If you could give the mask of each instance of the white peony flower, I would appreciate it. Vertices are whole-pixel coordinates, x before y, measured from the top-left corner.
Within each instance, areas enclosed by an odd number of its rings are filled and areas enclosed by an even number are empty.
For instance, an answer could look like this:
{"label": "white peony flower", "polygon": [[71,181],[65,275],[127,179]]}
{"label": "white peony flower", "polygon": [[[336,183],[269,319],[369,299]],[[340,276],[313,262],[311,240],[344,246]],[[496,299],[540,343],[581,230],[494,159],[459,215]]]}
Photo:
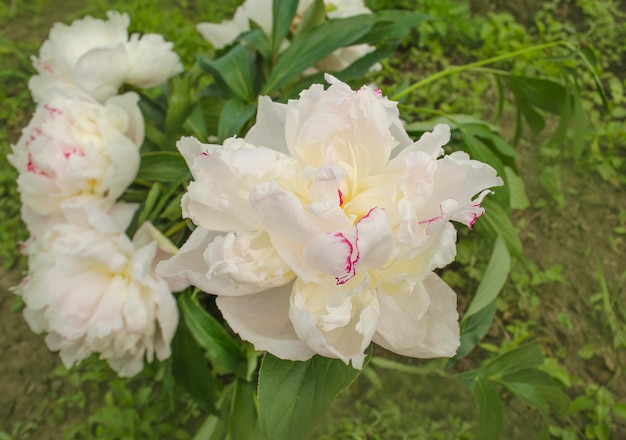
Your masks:
{"label": "white peony flower", "polygon": [[110,11],[106,21],[87,17],[74,21],[70,26],[57,22],[51,30],[49,37],[40,48],[39,58],[33,56],[33,64],[38,73],[28,82],[35,101],[40,102],[45,100],[50,90],[57,86],[77,86],[100,101],[104,101],[108,98],[117,94],[121,85],[125,83],[141,88],[153,87],[184,70],[176,53],[172,50],[173,44],[165,41],[160,34],[145,34],[140,38],[138,34],[128,35],[127,29],[130,23],[128,15]]}
{"label": "white peony flower", "polygon": [[70,205],[97,204],[106,211],[132,182],[139,168],[139,147],[143,141],[144,131],[143,118],[137,104],[138,96],[133,92],[111,98],[103,105],[75,89],[65,89],[53,95],[38,107],[32,119],[8,157],[9,162],[19,171],[17,182],[23,206],[23,217],[32,234],[40,236],[52,225],[62,221],[61,206]]}
{"label": "white peony flower", "polygon": [[46,332],[46,343],[51,350],[58,351],[64,364],[69,367],[96,352],[121,376],[133,376],[143,369],[144,357],[149,363],[155,357],[162,361],[170,356],[170,344],[178,322],[177,306],[168,283],[154,272],[154,267],[160,259],[170,257],[177,249],[147,223],[140,228],[132,241],[123,233],[132,216],[136,207],[118,204],[107,214],[92,207],[66,210],[67,223],[57,224],[44,238],[31,240],[26,249],[29,259],[29,274],[15,290],[22,296],[25,304],[24,316],[31,329],[37,333]]}
{"label": "white peony flower", "polygon": [[[238,7],[232,20],[225,20],[220,23],[214,23],[204,22],[197,25],[198,30],[206,40],[210,42],[216,49],[222,49],[235,41],[237,37],[251,29],[250,22],[253,22],[267,34],[271,35],[273,23],[272,8],[272,0],[246,0],[242,5]],[[341,71],[357,60],[376,48],[366,44],[359,44],[338,49],[315,66],[311,72],[320,71]],[[327,19],[345,18],[365,14],[371,14],[371,10],[366,7],[363,0],[325,0]],[[306,10],[313,5],[313,0],[300,0],[292,27],[296,27]],[[377,70],[381,68],[380,64],[376,64],[373,69]],[[288,42],[284,43],[281,49],[288,47]]]}
{"label": "white peony flower", "polygon": [[[459,152],[444,156],[443,146],[450,140],[450,128],[440,124],[415,143],[409,138],[400,121],[396,104],[368,86],[356,91],[327,74],[328,90],[318,84],[301,93],[300,98],[281,105],[261,96],[256,124],[244,139],[230,139],[221,145],[204,145],[192,138],[184,138],[177,144],[195,177],[182,200],[183,215],[199,226],[176,256],[156,267],[162,275],[190,283],[217,296],[217,304],[231,328],[257,347],[284,359],[305,360],[316,354],[339,359],[361,369],[365,350],[372,341],[399,354],[420,358],[453,357],[460,343],[455,293],[432,271],[450,263],[456,255],[456,233],[451,219],[471,226],[483,212],[480,203],[491,187],[503,184],[494,169]],[[402,150],[392,158],[394,149]]]}

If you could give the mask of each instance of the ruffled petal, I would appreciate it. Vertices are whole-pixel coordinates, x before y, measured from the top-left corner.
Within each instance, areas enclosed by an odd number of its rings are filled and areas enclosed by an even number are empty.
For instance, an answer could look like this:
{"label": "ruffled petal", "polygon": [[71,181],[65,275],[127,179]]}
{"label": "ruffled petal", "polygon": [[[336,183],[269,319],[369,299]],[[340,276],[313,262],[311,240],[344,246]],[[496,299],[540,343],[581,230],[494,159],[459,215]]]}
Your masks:
{"label": "ruffled petal", "polygon": [[165,82],[169,78],[182,72],[183,68],[178,56],[173,50],[173,43],[165,41],[161,35],[157,34],[145,34],[140,38],[138,34],[133,34],[128,42],[125,46],[129,61],[129,67],[124,82],[140,88],[147,88],[156,86]]}
{"label": "ruffled petal", "polygon": [[369,288],[370,278],[366,276],[349,284],[333,287],[320,285],[313,283],[303,283],[298,279],[294,285],[289,315],[298,336],[314,351],[323,356],[340,359],[347,364],[351,362],[354,368],[361,369],[365,358],[364,352],[371,342],[379,315],[378,303],[375,292]]}
{"label": "ruffled petal", "polygon": [[268,231],[282,236],[296,243],[305,243],[319,232],[312,220],[304,209],[300,200],[291,192],[284,189],[272,182],[268,182],[255,185],[250,193],[250,202],[254,210],[261,222]]}
{"label": "ruffled petal", "polygon": [[233,42],[239,35],[251,29],[248,21],[248,17],[245,9],[240,6],[236,11],[233,20],[225,20],[220,23],[214,23],[204,22],[197,24],[196,28],[206,40],[210,42],[215,49],[221,49]]}
{"label": "ruffled petal", "polygon": [[305,361],[316,353],[300,340],[296,334],[289,318],[289,299],[291,291],[291,284],[252,295],[235,297],[217,296],[216,303],[230,327],[244,339],[252,343],[257,350],[269,352],[282,359],[297,361]]}
{"label": "ruffled petal", "polygon": [[380,316],[377,326],[376,333],[373,338],[374,342],[389,350],[402,355],[419,358],[451,357],[455,355],[460,343],[460,331],[456,306],[456,294],[436,275],[431,273],[423,281],[412,283],[406,282],[399,288],[394,289],[386,285],[389,294],[385,293],[385,288],[381,288],[378,296],[380,307]]}
{"label": "ruffled petal", "polygon": [[96,99],[102,102],[117,94],[128,72],[130,66],[123,42],[111,47],[106,47],[94,48],[83,55],[78,61],[74,69],[74,77],[76,84]]}
{"label": "ruffled petal", "polygon": [[272,102],[271,98],[264,96],[259,96],[256,123],[245,136],[245,141],[257,146],[270,148],[285,154],[289,154],[284,134],[284,128],[287,108],[286,104]]}

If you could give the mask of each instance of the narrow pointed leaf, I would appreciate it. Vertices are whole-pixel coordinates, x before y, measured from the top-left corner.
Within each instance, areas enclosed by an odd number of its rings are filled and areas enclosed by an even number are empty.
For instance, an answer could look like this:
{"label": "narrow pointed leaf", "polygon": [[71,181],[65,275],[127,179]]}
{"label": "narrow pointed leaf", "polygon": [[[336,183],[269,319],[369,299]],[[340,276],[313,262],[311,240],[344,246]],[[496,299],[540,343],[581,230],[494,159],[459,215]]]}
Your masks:
{"label": "narrow pointed leaf", "polygon": [[173,152],[159,151],[161,152],[150,152],[142,154],[140,168],[136,178],[156,182],[177,182],[186,177],[191,181],[191,176],[188,168],[184,160],[180,154]]}
{"label": "narrow pointed leaf", "polygon": [[353,44],[361,44],[365,43],[377,45],[386,40],[400,40],[407,36],[413,29],[416,29],[419,24],[429,19],[429,16],[416,11],[398,10],[382,10],[375,13],[375,22],[370,31],[365,35]]}
{"label": "narrow pointed leaf", "polygon": [[321,23],[325,20],[326,16],[326,10],[325,5],[323,0],[314,0],[304,13],[301,22],[296,29],[295,36],[297,36],[308,31],[312,28]]}
{"label": "narrow pointed leaf", "polygon": [[490,381],[481,377],[476,377],[474,385],[472,389],[478,410],[479,418],[479,429],[481,434],[479,438],[486,440],[499,440],[503,417],[503,412],[501,402],[497,391]]}
{"label": "narrow pointed leaf", "polygon": [[241,135],[241,130],[256,112],[256,104],[244,102],[236,98],[232,98],[226,102],[222,110],[220,117],[218,129],[218,137],[220,144],[225,139],[235,135]]}
{"label": "narrow pointed leaf", "polygon": [[272,13],[273,11],[272,18],[273,22],[272,31],[272,53],[277,54],[283,41],[287,35],[293,22],[299,1],[300,0],[273,0]]}
{"label": "narrow pointed leaf", "polygon": [[222,89],[226,90],[233,96],[245,101],[252,101],[254,95],[253,88],[254,90],[253,74],[251,69],[250,54],[246,48],[242,45],[237,45],[223,56],[215,61],[202,57],[198,57],[198,62],[199,66],[210,73],[215,79]]}
{"label": "narrow pointed leaf", "polygon": [[261,434],[259,429],[257,409],[255,405],[256,399],[256,383],[246,382],[239,379],[234,382],[235,389],[231,405],[228,426],[229,440],[257,440],[261,438]]}
{"label": "narrow pointed leaf", "polygon": [[261,93],[268,95],[298,76],[308,68],[313,66],[338,48],[351,45],[355,41],[367,33],[373,24],[374,18],[370,15],[361,15],[342,19],[328,20],[295,38],[287,49],[281,54],[268,79]]}
{"label": "narrow pointed leaf", "polygon": [[202,408],[211,413],[216,414],[215,401],[216,401],[215,380],[209,367],[208,363],[204,357],[203,351],[198,345],[192,336],[185,322],[184,316],[181,316],[177,330],[172,342],[172,372],[177,384],[181,386]]}
{"label": "narrow pointed leaf", "polygon": [[207,351],[207,355],[213,365],[219,373],[234,373],[242,378],[246,378],[247,363],[247,359],[244,353],[240,349],[236,341],[229,335],[221,324],[206,311],[202,307],[191,295],[189,292],[184,292],[179,299],[179,308],[187,323],[190,332],[198,343]]}
{"label": "narrow pointed leaf", "polygon": [[481,374],[487,377],[494,375],[501,377],[505,375],[510,374],[529,368],[535,368],[540,366],[543,362],[543,356],[539,344],[535,341],[534,343],[523,345],[500,355],[481,366],[479,370]]}
{"label": "narrow pointed leaf", "polygon": [[524,261],[522,246],[518,231],[513,224],[508,213],[499,205],[495,202],[486,198],[481,205],[485,208],[485,214],[481,218],[481,223],[485,225],[492,233],[500,235],[506,244],[511,254],[520,260]]}
{"label": "narrow pointed leaf", "polygon": [[495,299],[494,301],[472,316],[463,319],[461,323],[461,344],[455,356],[449,361],[448,366],[451,366],[468,355],[487,333],[491,325],[497,309]]}
{"label": "narrow pointed leaf", "polygon": [[510,255],[504,241],[499,235],[495,243],[490,260],[472,301],[463,319],[464,320],[477,313],[494,301],[506,283],[510,269]]}

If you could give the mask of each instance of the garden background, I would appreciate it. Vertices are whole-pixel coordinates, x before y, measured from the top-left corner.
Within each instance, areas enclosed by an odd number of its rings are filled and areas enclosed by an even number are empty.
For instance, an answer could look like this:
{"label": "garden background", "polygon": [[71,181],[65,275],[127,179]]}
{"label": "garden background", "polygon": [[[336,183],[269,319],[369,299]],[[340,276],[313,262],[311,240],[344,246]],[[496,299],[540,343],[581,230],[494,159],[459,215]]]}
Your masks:
{"label": "garden background", "polygon": [[[605,109],[591,77],[577,60],[558,60],[555,53],[537,51],[496,67],[540,77],[558,74],[554,63],[564,63],[576,76],[586,120],[575,120],[569,134],[555,140],[559,120],[544,113],[545,127],[525,128],[516,144],[517,166],[528,196],[515,201],[513,220],[521,236],[526,261],[513,260],[510,278],[498,300],[498,310],[493,325],[478,349],[457,368],[462,371],[475,367],[484,359],[537,340],[545,358],[543,368],[560,381],[573,403],[563,412],[552,416],[549,430],[553,438],[626,438],[626,244],[626,67],[626,4],[609,0],[494,1],[412,0],[370,0],[369,8],[409,8],[428,15],[379,71],[362,80],[382,86],[413,83],[443,69],[563,39],[585,51],[608,96],[609,108]],[[41,336],[31,334],[20,313],[21,302],[8,289],[18,283],[24,266],[16,243],[27,236],[19,220],[19,203],[15,185],[16,173],[4,159],[34,110],[26,84],[33,72],[30,61],[55,21],[69,22],[87,14],[102,17],[108,9],[129,12],[132,31],[161,33],[174,44],[183,61],[192,60],[197,50],[211,51],[194,26],[198,21],[218,21],[231,15],[238,2],[165,1],[15,0],[0,3],[0,100],[0,161],[0,256],[3,262],[0,301],[0,439],[175,438],[202,438],[204,416],[184,393],[163,380],[155,364],[133,379],[121,379],[94,358],[69,371],[62,367],[57,355],[48,351]],[[417,359],[408,366],[371,365],[353,386],[337,400],[315,439],[478,439],[476,410],[471,392]],[[516,108],[509,102],[498,112],[497,84],[487,70],[475,69],[434,82],[409,95],[402,103],[447,114],[470,113],[497,126],[505,140],[516,141]],[[461,240],[456,264],[443,275],[459,294],[459,312],[466,310],[490,256],[478,240]],[[504,408],[503,438],[522,439],[535,438],[541,427],[541,415],[500,388]],[[410,123],[433,116],[412,114]]]}

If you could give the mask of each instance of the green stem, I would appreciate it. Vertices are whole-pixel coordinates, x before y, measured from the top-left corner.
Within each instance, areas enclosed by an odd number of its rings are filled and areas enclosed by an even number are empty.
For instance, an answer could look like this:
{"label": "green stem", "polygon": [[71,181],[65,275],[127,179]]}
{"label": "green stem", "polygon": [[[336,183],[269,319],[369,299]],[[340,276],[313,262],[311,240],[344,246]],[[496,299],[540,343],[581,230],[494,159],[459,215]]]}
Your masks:
{"label": "green stem", "polygon": [[558,41],[529,47],[516,51],[461,66],[452,66],[419,81],[413,84],[407,88],[399,92],[390,99],[396,101],[416,90],[439,79],[462,72],[516,57],[528,53],[545,50],[553,47],[564,46],[571,49],[571,45],[563,41]]}

